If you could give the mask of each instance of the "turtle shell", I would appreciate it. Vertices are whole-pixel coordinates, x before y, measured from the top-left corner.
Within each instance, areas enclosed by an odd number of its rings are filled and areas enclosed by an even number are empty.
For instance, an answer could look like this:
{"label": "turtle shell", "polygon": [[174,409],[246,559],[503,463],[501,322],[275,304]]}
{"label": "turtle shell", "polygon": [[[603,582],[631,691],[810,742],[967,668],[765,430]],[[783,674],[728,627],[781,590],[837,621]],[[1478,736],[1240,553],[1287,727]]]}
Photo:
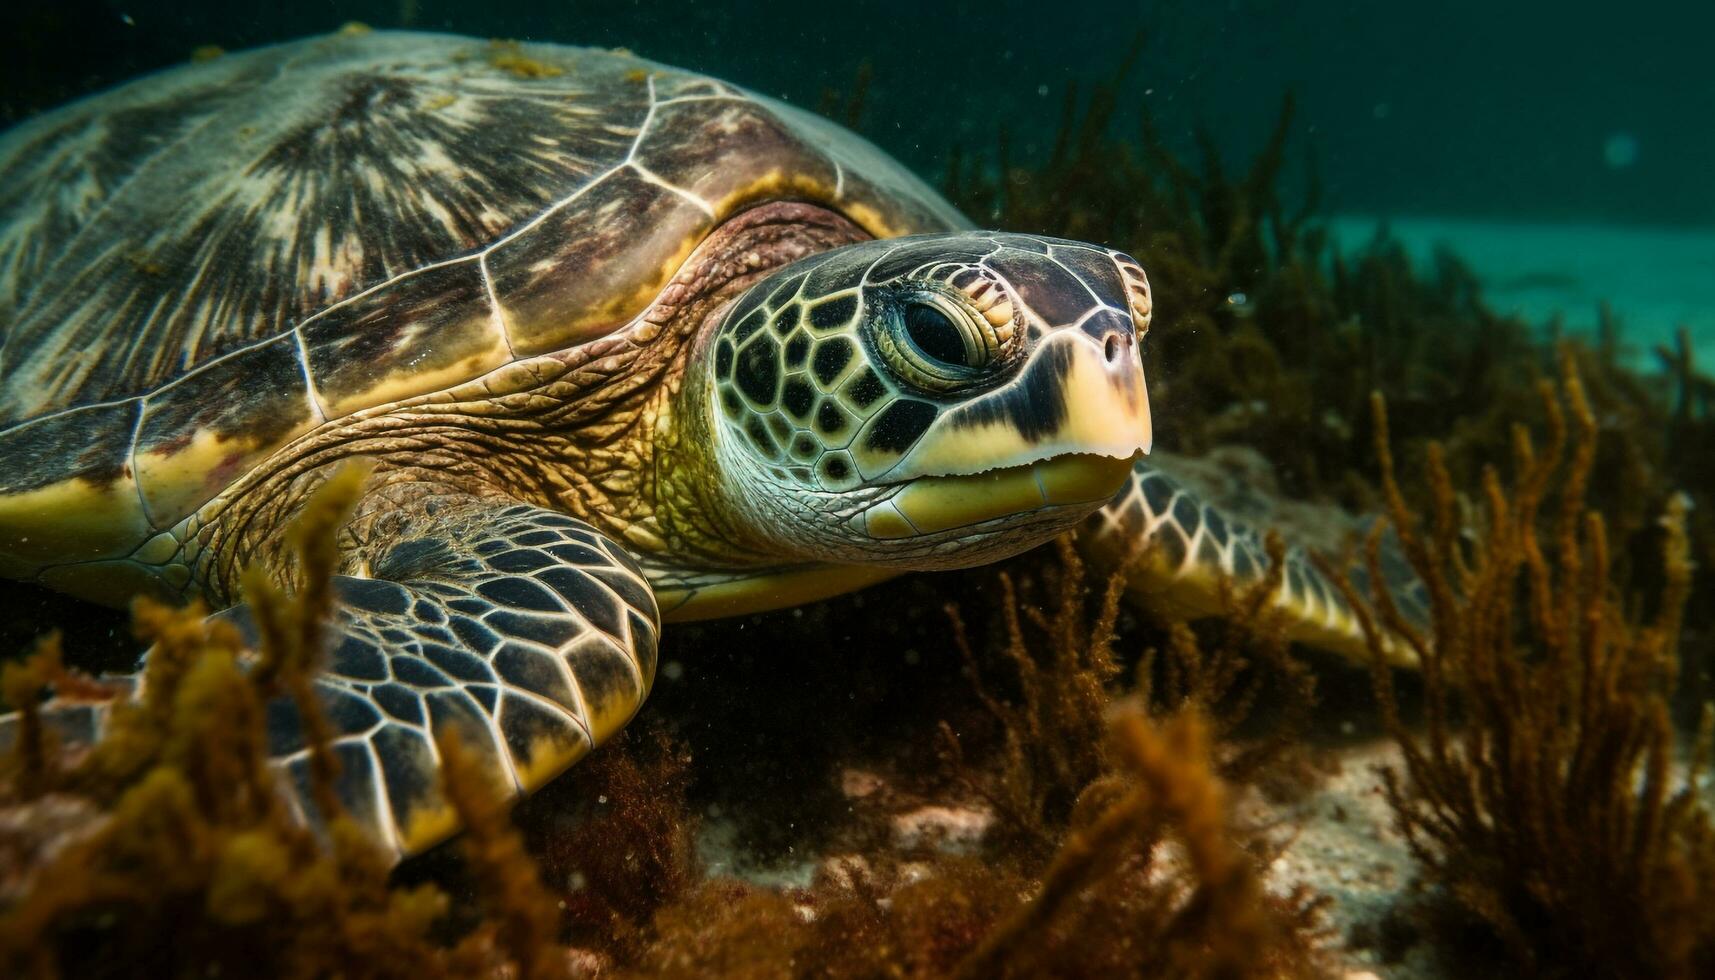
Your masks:
{"label": "turtle shell", "polygon": [[863,140],[815,116],[712,80],[611,51],[412,33],[346,32],[175,68],[41,116],[0,137],[0,574],[53,580],[70,563],[153,562],[168,530],[261,460],[318,426],[354,412],[469,381],[519,358],[582,345],[631,321],[669,280],[699,241],[727,216],[766,199],[824,202],[878,237],[963,226],[963,219],[931,189]]}

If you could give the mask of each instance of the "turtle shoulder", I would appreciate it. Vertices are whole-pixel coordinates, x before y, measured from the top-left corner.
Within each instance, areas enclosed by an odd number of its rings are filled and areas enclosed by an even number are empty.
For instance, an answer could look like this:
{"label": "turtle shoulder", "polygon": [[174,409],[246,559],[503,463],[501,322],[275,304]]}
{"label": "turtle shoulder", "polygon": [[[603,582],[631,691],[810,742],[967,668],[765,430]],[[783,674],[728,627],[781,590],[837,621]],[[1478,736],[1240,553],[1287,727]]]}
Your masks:
{"label": "turtle shoulder", "polygon": [[456,36],[378,32],[295,42],[171,70],[43,116],[0,139],[0,574],[29,575],[56,564],[131,557],[268,455],[330,419],[472,380],[517,358],[577,346],[633,320],[716,223],[760,201],[785,197],[828,203],[878,236],[936,230],[964,223],[936,194],[868,144],[804,113],[716,81],[613,52],[549,45],[499,47]]}

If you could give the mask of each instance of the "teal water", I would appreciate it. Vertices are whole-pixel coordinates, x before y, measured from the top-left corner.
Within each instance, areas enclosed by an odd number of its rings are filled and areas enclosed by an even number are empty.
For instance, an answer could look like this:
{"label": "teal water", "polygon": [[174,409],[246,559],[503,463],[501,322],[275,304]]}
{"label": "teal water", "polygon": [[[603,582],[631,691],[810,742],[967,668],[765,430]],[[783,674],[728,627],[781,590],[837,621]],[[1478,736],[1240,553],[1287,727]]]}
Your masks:
{"label": "teal water", "polygon": [[1485,299],[1498,314],[1517,316],[1546,330],[1556,325],[1569,333],[1591,336],[1607,313],[1618,327],[1626,362],[1645,371],[1658,365],[1655,349],[1673,346],[1683,328],[1696,351],[1715,351],[1715,229],[1668,227],[1587,221],[1534,221],[1518,219],[1399,215],[1390,217],[1352,214],[1335,216],[1330,226],[1342,250],[1360,248],[1380,231],[1401,243],[1420,267],[1428,267],[1438,250],[1448,250],[1470,264],[1482,285]]}
{"label": "teal water", "polygon": [[1066,87],[1109,77],[1135,39],[1142,46],[1126,98],[1148,105],[1170,138],[1185,140],[1201,124],[1230,152],[1245,153],[1263,138],[1285,91],[1298,95],[1300,150],[1314,155],[1330,204],[1338,210],[1702,226],[1715,224],[1715,78],[1708,59],[1715,5],[1684,0],[1643,0],[1628,5],[1467,0],[1430,4],[1253,0],[1045,4],[1031,0],[806,3],[566,2],[402,0],[253,7],[194,0],[174,3],[23,0],[0,11],[0,35],[13,40],[0,71],[0,119],[16,119],[64,99],[185,59],[201,44],[236,49],[333,29],[344,22],[633,49],[646,57],[715,75],[814,108],[828,91],[847,92],[865,64],[871,73],[863,127],[890,152],[923,171],[937,175],[953,144],[988,149],[1004,128],[1017,155],[1046,152]]}

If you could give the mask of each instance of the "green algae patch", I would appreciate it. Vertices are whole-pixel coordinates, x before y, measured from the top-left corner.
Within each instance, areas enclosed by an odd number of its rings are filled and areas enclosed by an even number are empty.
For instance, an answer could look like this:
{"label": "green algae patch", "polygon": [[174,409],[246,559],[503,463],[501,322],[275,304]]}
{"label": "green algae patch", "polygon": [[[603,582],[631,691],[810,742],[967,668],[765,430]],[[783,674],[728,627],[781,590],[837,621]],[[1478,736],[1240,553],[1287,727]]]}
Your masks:
{"label": "green algae patch", "polygon": [[514,40],[493,40],[488,46],[486,60],[490,66],[524,79],[536,79],[556,77],[563,74],[563,69],[525,54],[520,43]]}

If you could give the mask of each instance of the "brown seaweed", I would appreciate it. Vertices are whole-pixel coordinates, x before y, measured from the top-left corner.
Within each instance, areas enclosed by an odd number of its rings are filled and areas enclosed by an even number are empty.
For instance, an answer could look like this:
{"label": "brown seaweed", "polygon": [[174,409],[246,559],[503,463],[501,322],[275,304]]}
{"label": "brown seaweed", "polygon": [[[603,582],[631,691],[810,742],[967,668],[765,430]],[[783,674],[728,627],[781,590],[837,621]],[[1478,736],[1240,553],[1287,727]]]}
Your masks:
{"label": "brown seaweed", "polygon": [[821,876],[809,890],[785,893],[731,880],[710,880],[658,912],[650,931],[652,941],[619,975],[658,976],[988,977],[1130,975],[1210,978],[1316,976],[1326,970],[1317,947],[1321,903],[1303,891],[1276,897],[1262,890],[1256,857],[1246,848],[1210,753],[1209,726],[1192,710],[1154,721],[1134,705],[1113,721],[1113,748],[1124,793],[1094,810],[1053,856],[1039,885],[1008,861],[942,857],[905,869],[873,869]]}
{"label": "brown seaweed", "polygon": [[[1004,920],[960,963],[956,977],[1029,976],[1040,962],[1074,974],[1212,977],[1307,975],[1313,962],[1307,942],[1317,903],[1302,893],[1276,902],[1265,897],[1253,856],[1237,847],[1223,785],[1214,773],[1208,723],[1194,710],[1181,711],[1163,722],[1154,721],[1135,703],[1114,720],[1115,743],[1129,787],[1123,796],[1085,826],[1073,831],[1055,856],[1036,895]],[[1162,842],[1169,834],[1182,845],[1187,876],[1166,886],[1148,878],[1151,863],[1159,862]],[[1067,939],[1075,936],[1079,948],[1067,949]],[[1073,900],[1081,895],[1087,903],[1079,909]]]}
{"label": "brown seaweed", "polygon": [[[1080,795],[1109,769],[1105,712],[1113,696],[1108,688],[1120,672],[1113,649],[1114,629],[1125,582],[1117,574],[1107,582],[1094,617],[1087,615],[1083,565],[1069,540],[1058,542],[1061,573],[1051,587],[1047,611],[1036,603],[1020,600],[1015,579],[1004,571],[997,576],[1000,592],[998,619],[1005,637],[997,658],[1011,670],[1017,694],[1012,700],[994,694],[985,678],[992,674],[973,650],[959,605],[946,605],[954,647],[959,651],[979,698],[1002,729],[1001,766],[995,779],[970,779],[969,786],[989,801],[1017,842],[1043,855],[1060,836]],[[943,722],[941,732],[947,763],[955,771],[966,771],[964,751],[951,726]],[[1037,641],[1025,632],[1026,622],[1034,629]]]}
{"label": "brown seaweed", "polygon": [[[302,581],[290,598],[253,581],[248,594],[261,625],[262,649],[248,651],[232,626],[205,618],[199,605],[174,610],[141,600],[134,610],[138,636],[153,645],[141,700],[114,702],[105,736],[87,751],[59,751],[27,720],[0,787],[0,823],[28,828],[48,819],[74,818],[29,849],[0,910],[0,971],[13,976],[104,975],[459,976],[502,968],[524,977],[555,976],[566,964],[557,946],[557,917],[485,777],[471,770],[455,742],[441,742],[446,793],[468,828],[461,845],[481,883],[488,919],[452,943],[435,934],[452,904],[435,886],[394,887],[389,879],[393,861],[342,815],[323,784],[332,817],[323,836],[289,814],[267,755],[263,706],[271,697],[293,697],[313,738],[325,738],[307,682],[319,656],[334,528],[344,521],[364,474],[350,469],[313,496],[293,532]],[[6,694],[30,719],[44,685],[61,694],[96,695],[100,689],[60,667],[57,643],[49,642],[25,664],[7,666]],[[332,775],[325,760],[314,779]]]}
{"label": "brown seaweed", "polygon": [[[1596,455],[1598,429],[1573,355],[1562,356],[1561,398],[1546,384],[1540,393],[1549,423],[1548,446],[1541,451],[1522,427],[1515,429],[1512,485],[1506,486],[1493,468],[1484,475],[1480,523],[1461,524],[1448,466],[1436,446],[1428,454],[1429,519],[1421,520],[1408,505],[1396,479],[1384,400],[1375,398],[1376,441],[1391,522],[1432,599],[1432,627],[1414,629],[1384,593],[1368,608],[1347,585],[1377,659],[1375,689],[1386,724],[1405,756],[1403,770],[1385,774],[1388,800],[1426,877],[1467,915],[1490,929],[1516,964],[1541,975],[1694,977],[1715,971],[1715,822],[1696,785],[1706,759],[1710,715],[1684,775],[1672,776],[1675,744],[1667,701],[1677,676],[1677,643],[1692,573],[1682,497],[1670,502],[1663,517],[1662,587],[1651,616],[1629,614],[1614,580],[1605,520],[1585,504]],[[1403,719],[1391,675],[1379,665],[1388,633],[1409,643],[1422,661],[1423,725],[1421,732]],[[1379,529],[1367,542],[1372,575],[1379,572]]]}

